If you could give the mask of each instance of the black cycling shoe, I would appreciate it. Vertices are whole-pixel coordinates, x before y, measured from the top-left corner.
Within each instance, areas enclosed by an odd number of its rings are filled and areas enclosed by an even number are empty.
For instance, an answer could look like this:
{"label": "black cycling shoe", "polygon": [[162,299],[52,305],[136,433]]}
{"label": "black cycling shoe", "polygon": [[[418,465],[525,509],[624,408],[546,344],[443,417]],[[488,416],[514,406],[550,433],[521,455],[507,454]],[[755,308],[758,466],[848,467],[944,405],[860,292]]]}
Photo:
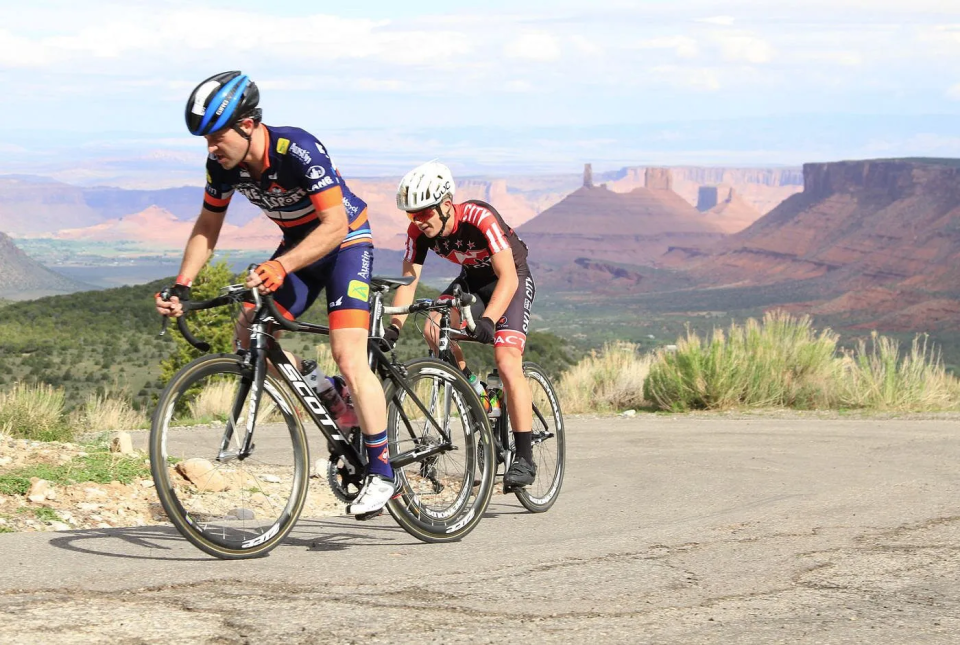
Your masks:
{"label": "black cycling shoe", "polygon": [[536,465],[521,457],[515,460],[507,472],[504,477],[504,483],[507,488],[521,488],[529,485],[534,482],[536,475]]}

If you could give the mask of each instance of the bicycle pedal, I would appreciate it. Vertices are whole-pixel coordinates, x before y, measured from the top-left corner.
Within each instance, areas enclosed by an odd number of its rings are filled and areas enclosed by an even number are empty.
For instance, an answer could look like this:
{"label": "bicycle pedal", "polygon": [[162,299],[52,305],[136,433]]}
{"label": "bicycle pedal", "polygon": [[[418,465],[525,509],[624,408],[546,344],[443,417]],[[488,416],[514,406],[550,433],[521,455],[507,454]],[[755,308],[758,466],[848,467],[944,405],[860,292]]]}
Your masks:
{"label": "bicycle pedal", "polygon": [[356,520],[361,521],[365,521],[373,519],[383,514],[385,508],[382,508],[377,510],[366,513],[360,514],[354,516]]}

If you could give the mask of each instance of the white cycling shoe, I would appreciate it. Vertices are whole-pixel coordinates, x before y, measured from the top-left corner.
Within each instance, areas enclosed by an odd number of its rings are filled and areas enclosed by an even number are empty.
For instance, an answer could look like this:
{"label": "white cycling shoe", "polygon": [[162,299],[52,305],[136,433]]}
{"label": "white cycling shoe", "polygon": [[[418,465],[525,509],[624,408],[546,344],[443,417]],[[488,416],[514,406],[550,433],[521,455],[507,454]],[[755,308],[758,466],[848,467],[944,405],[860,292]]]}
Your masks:
{"label": "white cycling shoe", "polygon": [[393,479],[386,479],[378,475],[366,475],[363,486],[353,502],[347,506],[346,513],[352,515],[367,515],[381,511],[395,493],[395,485]]}

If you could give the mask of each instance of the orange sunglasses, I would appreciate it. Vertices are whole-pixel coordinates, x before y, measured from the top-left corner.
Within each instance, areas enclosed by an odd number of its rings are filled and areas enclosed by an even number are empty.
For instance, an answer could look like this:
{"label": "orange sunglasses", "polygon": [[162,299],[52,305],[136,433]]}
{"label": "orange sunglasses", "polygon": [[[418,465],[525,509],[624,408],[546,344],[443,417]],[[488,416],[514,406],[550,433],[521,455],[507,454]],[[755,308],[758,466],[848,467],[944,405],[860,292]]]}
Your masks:
{"label": "orange sunglasses", "polygon": [[421,211],[411,212],[406,212],[407,216],[410,221],[425,222],[432,218],[436,211],[436,207],[430,207]]}

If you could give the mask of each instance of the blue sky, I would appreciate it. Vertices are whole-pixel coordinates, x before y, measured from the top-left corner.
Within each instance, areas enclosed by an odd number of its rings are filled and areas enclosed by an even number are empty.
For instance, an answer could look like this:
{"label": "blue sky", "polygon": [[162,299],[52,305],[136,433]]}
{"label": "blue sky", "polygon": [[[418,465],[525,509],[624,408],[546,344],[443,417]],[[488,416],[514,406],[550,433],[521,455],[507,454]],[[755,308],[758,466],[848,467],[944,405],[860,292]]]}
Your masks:
{"label": "blue sky", "polygon": [[576,172],[585,160],[602,170],[633,164],[776,165],[868,156],[960,156],[960,3],[941,0],[806,0],[796,3],[771,3],[766,0],[645,2],[505,0],[343,3],[215,1],[36,1],[26,4],[0,1],[0,112],[8,126],[0,135],[0,173],[37,172],[75,183],[190,184],[203,144],[185,133],[181,112],[190,89],[203,78],[226,69],[243,69],[260,84],[266,123],[306,127],[327,143],[346,172],[356,175],[393,175],[424,158],[439,156],[463,173]]}

